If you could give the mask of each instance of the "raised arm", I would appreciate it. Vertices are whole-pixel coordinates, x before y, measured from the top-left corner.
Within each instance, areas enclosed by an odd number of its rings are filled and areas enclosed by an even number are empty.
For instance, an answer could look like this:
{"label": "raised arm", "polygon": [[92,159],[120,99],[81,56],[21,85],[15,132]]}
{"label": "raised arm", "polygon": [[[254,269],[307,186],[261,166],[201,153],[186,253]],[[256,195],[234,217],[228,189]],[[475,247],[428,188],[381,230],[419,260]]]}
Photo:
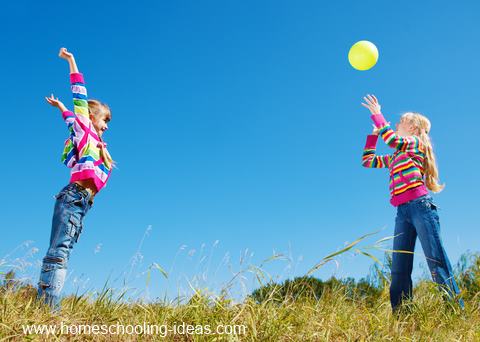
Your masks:
{"label": "raised arm", "polygon": [[386,121],[381,112],[381,107],[377,99],[374,95],[367,95],[364,99],[366,103],[362,103],[362,105],[370,110],[372,119],[376,128],[378,129],[378,133],[388,146],[395,149],[403,151],[416,151],[419,149],[420,141],[418,137],[414,136],[403,136],[397,135],[388,122]]}
{"label": "raised arm", "polygon": [[70,73],[79,73],[73,53],[69,52],[68,52],[66,48],[61,48],[59,52],[59,57],[66,60],[69,64],[70,69]]}
{"label": "raised arm", "polygon": [[362,160],[362,166],[369,168],[388,168],[390,163],[390,155],[375,155],[376,148],[376,144],[378,139],[378,129],[374,128],[373,133],[367,136],[367,140],[363,151]]}
{"label": "raised arm", "polygon": [[64,104],[57,98],[56,99],[52,93],[50,97],[45,97],[46,101],[51,105],[59,109],[69,129],[72,130],[72,124],[73,126],[75,119],[75,114],[68,110]]}
{"label": "raised arm", "polygon": [[79,71],[75,59],[74,55],[65,48],[61,48],[59,52],[59,57],[66,60],[68,62],[70,71],[70,80],[72,93],[73,97],[74,111],[75,115],[83,118],[89,121],[88,102],[88,98],[84,80],[83,75]]}

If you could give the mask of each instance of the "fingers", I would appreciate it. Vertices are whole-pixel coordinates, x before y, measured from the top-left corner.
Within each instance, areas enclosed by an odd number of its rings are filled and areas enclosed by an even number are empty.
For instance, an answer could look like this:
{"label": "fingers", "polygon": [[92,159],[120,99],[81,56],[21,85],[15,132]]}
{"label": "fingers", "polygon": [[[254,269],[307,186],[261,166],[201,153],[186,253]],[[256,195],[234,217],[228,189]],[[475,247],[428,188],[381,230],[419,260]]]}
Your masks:
{"label": "fingers", "polygon": [[377,99],[373,95],[367,94],[367,97],[365,98],[368,98],[369,104],[373,106],[379,106]]}
{"label": "fingers", "polygon": [[368,93],[366,97],[363,97],[364,100],[370,104],[378,104],[378,99],[373,95],[369,94]]}
{"label": "fingers", "polygon": [[56,102],[51,99],[47,97],[45,97],[46,100],[49,105],[50,103],[50,105],[55,107],[56,105],[57,107],[57,102]]}
{"label": "fingers", "polygon": [[370,104],[361,103],[362,105],[363,106],[368,109],[369,109],[369,111],[373,113],[375,109],[374,105]]}
{"label": "fingers", "polygon": [[365,96],[367,97],[363,97],[363,98],[368,105],[370,106],[374,106],[376,105],[373,99],[370,95]]}
{"label": "fingers", "polygon": [[365,103],[362,102],[361,105],[369,109],[372,114],[376,114],[380,113],[381,107],[379,103],[378,104],[378,100],[374,95],[368,94],[367,94],[363,99]]}
{"label": "fingers", "polygon": [[381,107],[379,103],[378,104],[378,100],[374,95],[368,94],[362,99],[366,102],[361,104],[372,111],[376,113],[379,112]]}
{"label": "fingers", "polygon": [[70,58],[74,55],[72,53],[68,52],[68,50],[66,48],[62,47],[59,52],[59,57],[66,59]]}
{"label": "fingers", "polygon": [[45,97],[46,100],[49,104],[54,105],[58,105],[59,103],[59,101],[57,97],[56,99],[52,93],[50,97]]}

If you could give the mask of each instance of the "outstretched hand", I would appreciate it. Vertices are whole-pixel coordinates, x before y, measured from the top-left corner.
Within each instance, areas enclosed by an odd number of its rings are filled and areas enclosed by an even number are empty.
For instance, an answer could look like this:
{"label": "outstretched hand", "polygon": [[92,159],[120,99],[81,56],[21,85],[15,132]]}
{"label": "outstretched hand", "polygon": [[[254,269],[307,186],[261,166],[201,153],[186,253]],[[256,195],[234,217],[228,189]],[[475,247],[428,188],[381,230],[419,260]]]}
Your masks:
{"label": "outstretched hand", "polygon": [[59,57],[68,61],[74,58],[73,53],[69,52],[68,52],[66,48],[62,47],[59,52]]}
{"label": "outstretched hand", "polygon": [[367,96],[362,99],[364,99],[366,103],[361,103],[363,106],[369,109],[372,115],[375,114],[380,114],[381,112],[381,107],[376,97],[373,95],[368,94]]}
{"label": "outstretched hand", "polygon": [[50,97],[45,97],[46,101],[51,105],[54,107],[56,107],[62,111],[62,112],[66,111],[66,108],[62,102],[57,98],[56,99],[52,93]]}

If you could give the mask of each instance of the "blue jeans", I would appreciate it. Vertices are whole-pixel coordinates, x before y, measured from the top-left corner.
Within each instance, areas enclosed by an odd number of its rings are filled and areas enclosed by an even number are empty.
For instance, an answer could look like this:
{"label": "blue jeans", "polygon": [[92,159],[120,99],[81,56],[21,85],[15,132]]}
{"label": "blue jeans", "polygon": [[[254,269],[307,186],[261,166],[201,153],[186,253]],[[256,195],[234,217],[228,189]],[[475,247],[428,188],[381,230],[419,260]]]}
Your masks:
{"label": "blue jeans", "polygon": [[81,186],[73,182],[66,186],[55,196],[56,200],[52,222],[52,226],[50,238],[50,244],[42,265],[38,287],[38,292],[37,297],[47,303],[50,307],[56,311],[60,308],[60,293],[64,285],[69,257],[74,244],[78,241],[79,236],[82,230],[82,222],[85,215],[92,205],[91,194]]}
{"label": "blue jeans", "polygon": [[[460,292],[454,278],[452,268],[442,243],[440,236],[440,226],[437,208],[430,195],[426,195],[398,206],[395,227],[395,235],[392,249],[414,252],[417,234],[421,244],[433,279],[439,286],[445,290],[448,295],[447,297],[452,298]],[[411,277],[413,265],[413,254],[407,253],[393,252],[392,265],[392,279],[390,289],[390,300],[393,311],[399,308],[403,298],[412,298],[412,281]],[[459,304],[464,309],[464,302],[460,297]]]}

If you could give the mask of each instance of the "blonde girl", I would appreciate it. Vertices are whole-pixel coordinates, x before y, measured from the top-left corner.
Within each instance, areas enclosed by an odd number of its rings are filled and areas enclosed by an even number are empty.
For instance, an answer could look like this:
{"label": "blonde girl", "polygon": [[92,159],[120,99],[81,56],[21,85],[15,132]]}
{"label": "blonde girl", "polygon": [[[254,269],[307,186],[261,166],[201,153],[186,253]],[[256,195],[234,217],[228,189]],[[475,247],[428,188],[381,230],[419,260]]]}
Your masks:
{"label": "blonde girl", "polygon": [[[429,191],[438,192],[442,190],[444,186],[439,183],[438,171],[429,134],[431,127],[430,121],[424,116],[418,113],[410,112],[403,114],[394,132],[381,113],[381,107],[375,95],[367,95],[362,105],[370,110],[374,126],[373,133],[367,137],[362,160],[363,166],[371,168],[388,168],[390,175],[390,203],[397,208],[393,246],[394,251],[403,251],[393,253],[391,273],[392,277],[390,289],[390,298],[393,311],[397,311],[404,298],[412,298],[412,281],[413,255],[417,235],[422,246],[433,279],[451,298],[458,294],[459,290],[453,275],[452,268],[440,237],[440,226],[438,213]],[[394,149],[394,153],[387,155],[375,155],[376,145],[379,135],[388,146]],[[460,307],[464,307],[463,299],[459,299]]]}

